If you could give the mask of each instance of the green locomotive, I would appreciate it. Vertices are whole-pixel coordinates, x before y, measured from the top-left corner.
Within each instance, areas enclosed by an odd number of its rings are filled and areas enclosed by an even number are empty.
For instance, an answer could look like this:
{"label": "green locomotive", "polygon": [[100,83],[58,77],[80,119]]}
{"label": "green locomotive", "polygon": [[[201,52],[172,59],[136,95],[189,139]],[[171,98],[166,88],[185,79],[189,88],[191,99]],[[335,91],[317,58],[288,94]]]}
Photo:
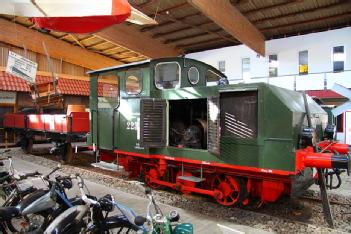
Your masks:
{"label": "green locomotive", "polygon": [[[133,176],[143,178],[148,185],[153,188],[168,187],[183,193],[197,193],[212,196],[219,204],[226,205],[247,204],[251,197],[258,197],[263,202],[274,202],[283,194],[299,195],[314,182],[313,168],[342,168],[349,169],[348,145],[336,143],[332,139],[333,132],[324,135],[328,117],[325,111],[309,97],[305,98],[303,94],[263,83],[241,84],[229,85],[224,74],[213,67],[199,61],[178,57],[151,60],[98,70],[90,72],[90,135],[87,142],[96,151],[102,160],[115,161]],[[317,144],[323,151],[318,153],[312,146]],[[310,125],[307,129],[308,117],[307,112],[310,112]]]}

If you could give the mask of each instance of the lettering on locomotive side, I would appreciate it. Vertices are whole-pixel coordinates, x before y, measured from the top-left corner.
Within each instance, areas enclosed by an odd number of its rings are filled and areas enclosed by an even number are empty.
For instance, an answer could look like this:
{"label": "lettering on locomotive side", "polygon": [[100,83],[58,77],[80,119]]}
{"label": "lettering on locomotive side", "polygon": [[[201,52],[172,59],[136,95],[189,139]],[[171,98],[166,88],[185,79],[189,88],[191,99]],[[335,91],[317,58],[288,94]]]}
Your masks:
{"label": "lettering on locomotive side", "polygon": [[175,158],[174,157],[164,156],[164,159],[171,160],[175,160]]}
{"label": "lettering on locomotive side", "polygon": [[273,170],[269,169],[261,169],[261,172],[269,173],[273,173]]}
{"label": "lettering on locomotive side", "polygon": [[138,125],[138,122],[136,121],[137,122],[129,121],[127,123],[127,128],[125,129],[130,130],[138,130],[138,126],[137,128]]}

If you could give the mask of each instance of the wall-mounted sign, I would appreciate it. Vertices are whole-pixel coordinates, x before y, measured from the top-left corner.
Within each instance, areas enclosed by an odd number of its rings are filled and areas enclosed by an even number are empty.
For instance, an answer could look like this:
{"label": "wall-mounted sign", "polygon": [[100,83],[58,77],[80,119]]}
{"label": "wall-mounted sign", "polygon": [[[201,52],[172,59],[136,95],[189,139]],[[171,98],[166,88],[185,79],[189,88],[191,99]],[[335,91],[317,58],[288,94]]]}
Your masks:
{"label": "wall-mounted sign", "polygon": [[10,92],[0,91],[0,104],[13,104],[13,106],[16,102],[16,92]]}
{"label": "wall-mounted sign", "polygon": [[31,83],[35,83],[35,80],[37,68],[38,64],[22,56],[11,51],[9,51],[8,61],[7,63],[6,72],[13,75],[23,79]]}

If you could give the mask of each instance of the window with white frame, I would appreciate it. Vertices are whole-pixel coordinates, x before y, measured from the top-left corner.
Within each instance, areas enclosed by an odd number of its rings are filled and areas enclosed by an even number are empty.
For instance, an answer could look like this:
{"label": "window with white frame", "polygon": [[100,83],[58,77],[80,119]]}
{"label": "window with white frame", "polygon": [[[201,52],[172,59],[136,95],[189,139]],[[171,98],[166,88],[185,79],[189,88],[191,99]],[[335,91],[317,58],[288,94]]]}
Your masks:
{"label": "window with white frame", "polygon": [[246,80],[250,79],[250,58],[242,58],[242,77],[244,81],[248,81]]}
{"label": "window with white frame", "polygon": [[276,77],[278,74],[278,58],[277,54],[271,54],[273,55],[269,55],[269,76],[272,77]]}
{"label": "window with white frame", "polygon": [[222,61],[218,61],[218,70],[224,73],[225,71],[225,60],[220,60]]}
{"label": "window with white frame", "polygon": [[333,71],[336,72],[344,71],[345,55],[344,50],[344,46],[335,46],[337,47],[333,47],[333,53],[332,57],[333,63]]}

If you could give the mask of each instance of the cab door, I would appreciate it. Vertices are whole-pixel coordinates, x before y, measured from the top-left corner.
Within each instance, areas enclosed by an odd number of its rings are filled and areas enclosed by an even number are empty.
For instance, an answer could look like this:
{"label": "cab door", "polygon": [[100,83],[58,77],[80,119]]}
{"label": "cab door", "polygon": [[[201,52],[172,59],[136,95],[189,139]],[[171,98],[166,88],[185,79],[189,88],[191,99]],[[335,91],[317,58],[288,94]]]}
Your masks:
{"label": "cab door", "polygon": [[119,95],[118,76],[115,71],[111,71],[106,73],[102,73],[97,76],[96,81],[91,83],[91,95],[92,103],[95,103],[95,105],[91,105],[92,141],[99,149],[112,150],[114,149],[114,142],[116,142],[116,138],[115,129],[117,128],[116,123],[118,123],[118,116],[116,113],[119,103]]}

